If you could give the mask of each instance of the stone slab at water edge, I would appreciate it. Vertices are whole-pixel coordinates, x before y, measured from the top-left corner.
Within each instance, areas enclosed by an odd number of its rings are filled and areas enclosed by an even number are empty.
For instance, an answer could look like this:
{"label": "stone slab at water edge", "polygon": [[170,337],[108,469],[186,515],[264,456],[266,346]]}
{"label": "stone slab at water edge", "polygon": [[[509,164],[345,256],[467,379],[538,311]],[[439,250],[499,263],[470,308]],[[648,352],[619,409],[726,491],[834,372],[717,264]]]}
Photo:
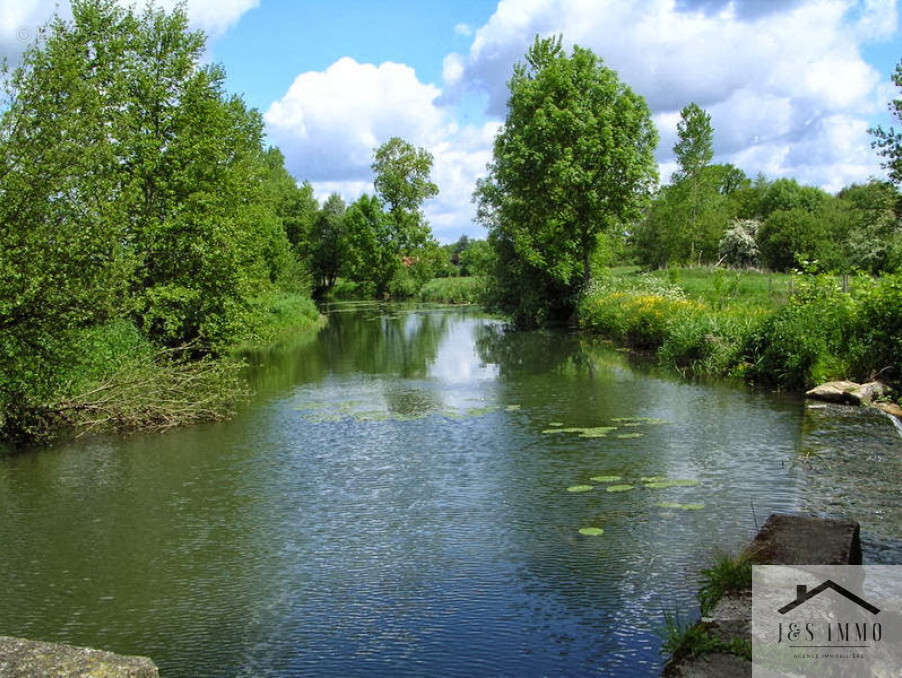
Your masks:
{"label": "stone slab at water edge", "polygon": [[842,403],[858,405],[869,405],[875,400],[887,394],[890,389],[883,384],[875,381],[862,384],[849,381],[833,381],[819,385],[806,392],[806,398],[835,403]]}
{"label": "stone slab at water edge", "polygon": [[136,656],[125,656],[93,649],[10,637],[0,636],[0,678],[89,678],[159,678],[158,669],[149,658]]}

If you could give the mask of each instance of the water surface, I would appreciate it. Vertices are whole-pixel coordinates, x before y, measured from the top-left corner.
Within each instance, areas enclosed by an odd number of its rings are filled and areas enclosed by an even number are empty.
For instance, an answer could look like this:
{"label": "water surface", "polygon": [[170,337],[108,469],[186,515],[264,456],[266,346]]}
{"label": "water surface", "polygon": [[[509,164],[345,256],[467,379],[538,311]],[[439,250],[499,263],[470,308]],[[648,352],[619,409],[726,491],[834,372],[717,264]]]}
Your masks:
{"label": "water surface", "polygon": [[[580,336],[558,332],[513,333],[474,310],[337,306],[321,335],[293,348],[252,356],[251,376],[259,395],[234,421],[151,436],[97,439],[0,459],[0,634],[55,640],[153,657],[165,676],[656,675],[661,665],[659,632],[665,612],[693,618],[698,573],[717,552],[742,547],[771,511],[802,511],[850,516],[862,522],[866,560],[898,563],[902,504],[898,492],[902,439],[885,416],[846,408],[808,410],[801,400],[751,392],[733,385],[688,383],[632,365],[625,354]],[[547,430],[616,426],[600,438]],[[679,486],[647,488],[652,476],[686,481]],[[602,536],[582,536],[584,527],[602,528]],[[633,489],[609,493],[609,485],[633,485]],[[588,492],[568,492],[576,485],[593,485]]]}

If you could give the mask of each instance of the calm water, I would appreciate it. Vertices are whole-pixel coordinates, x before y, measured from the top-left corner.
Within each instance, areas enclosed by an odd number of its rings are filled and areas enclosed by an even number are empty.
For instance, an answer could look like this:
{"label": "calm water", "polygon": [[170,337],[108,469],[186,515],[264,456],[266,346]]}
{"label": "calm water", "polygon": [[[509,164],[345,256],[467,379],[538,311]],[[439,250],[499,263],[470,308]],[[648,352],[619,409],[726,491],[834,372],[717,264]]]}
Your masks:
{"label": "calm water", "polygon": [[[0,459],[0,634],[55,640],[153,657],[164,676],[655,675],[661,666],[659,631],[665,611],[692,618],[698,571],[719,551],[743,546],[771,511],[801,511],[848,515],[863,523],[866,561],[902,562],[901,436],[886,417],[847,408],[806,409],[804,403],[727,386],[690,384],[631,366],[625,355],[577,336],[548,332],[516,334],[471,310],[337,307],[326,330],[302,346],[252,358],[258,397],[235,421],[156,436],[95,440]],[[649,489],[637,479],[654,475],[699,484]],[[604,438],[543,430],[616,425]],[[609,493],[598,475],[620,476],[633,490]],[[580,527],[603,527],[602,537],[583,537]],[[579,483],[596,486],[585,493],[566,491]]]}

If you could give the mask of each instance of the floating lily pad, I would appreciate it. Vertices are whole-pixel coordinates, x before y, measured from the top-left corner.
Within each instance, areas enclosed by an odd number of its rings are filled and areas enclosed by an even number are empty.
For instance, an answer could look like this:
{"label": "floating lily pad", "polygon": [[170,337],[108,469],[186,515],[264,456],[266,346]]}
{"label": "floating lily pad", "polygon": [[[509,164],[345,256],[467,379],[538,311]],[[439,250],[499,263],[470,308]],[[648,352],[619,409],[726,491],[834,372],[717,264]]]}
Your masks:
{"label": "floating lily pad", "polygon": [[604,437],[611,431],[616,430],[616,427],[593,427],[582,429],[579,437],[588,438]]}
{"label": "floating lily pad", "polygon": [[705,505],[702,503],[688,503],[684,504],[671,502],[661,502],[656,505],[663,508],[675,509],[692,510],[699,510],[703,509]]}
{"label": "floating lily pad", "polygon": [[577,493],[589,491],[593,489],[593,486],[589,485],[575,485],[567,488],[567,491],[573,493]]}
{"label": "floating lily pad", "polygon": [[652,489],[662,489],[672,487],[687,487],[699,485],[701,481],[690,479],[664,479],[666,480],[654,481],[646,484],[645,487]]}
{"label": "floating lily pad", "polygon": [[489,406],[490,407],[473,408],[469,408],[464,411],[467,416],[474,416],[472,417],[481,416],[493,412],[497,408]]}
{"label": "floating lily pad", "polygon": [[607,483],[620,481],[622,477],[618,475],[607,475],[605,476],[596,476],[589,479],[599,483]]}
{"label": "floating lily pad", "polygon": [[639,480],[644,483],[654,483],[667,481],[669,479],[665,476],[642,476]]}
{"label": "floating lily pad", "polygon": [[621,485],[611,485],[606,488],[608,492],[623,492],[628,491],[633,489],[635,487],[632,485],[623,484]]}
{"label": "floating lily pad", "polygon": [[517,411],[521,409],[521,406],[518,404],[514,404],[506,406],[506,411]]}
{"label": "floating lily pad", "polygon": [[604,534],[604,530],[602,528],[594,527],[587,527],[579,529],[579,533],[585,536],[600,536]]}
{"label": "floating lily pad", "polygon": [[560,422],[549,422],[548,426],[551,427],[562,427],[564,423]]}
{"label": "floating lily pad", "polygon": [[643,422],[633,421],[631,422],[624,422],[620,423],[621,426],[626,427],[636,427],[640,426],[644,423]]}
{"label": "floating lily pad", "polygon": [[631,439],[643,437],[643,434],[639,433],[626,433],[622,434],[618,434],[616,438],[623,439]]}
{"label": "floating lily pad", "polygon": [[569,428],[556,428],[546,429],[542,431],[543,434],[562,433],[580,433],[584,431],[584,428],[574,427]]}

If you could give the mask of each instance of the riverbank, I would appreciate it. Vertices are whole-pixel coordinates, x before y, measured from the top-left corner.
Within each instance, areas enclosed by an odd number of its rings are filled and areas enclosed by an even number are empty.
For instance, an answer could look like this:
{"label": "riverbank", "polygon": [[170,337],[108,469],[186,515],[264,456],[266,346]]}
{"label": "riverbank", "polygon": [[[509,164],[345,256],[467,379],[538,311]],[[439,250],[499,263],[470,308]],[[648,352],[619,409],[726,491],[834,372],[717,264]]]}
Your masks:
{"label": "riverbank", "polygon": [[[681,270],[644,275],[633,269],[613,269],[597,279],[577,309],[577,326],[629,347],[653,352],[659,362],[689,376],[736,376],[761,387],[802,392],[823,381],[851,378],[862,382],[878,377],[898,387],[902,381],[902,276],[860,277],[851,280],[822,275],[767,276],[763,274],[712,270],[707,275]],[[681,276],[691,284],[681,285]]]}
{"label": "riverbank", "polygon": [[132,322],[122,319],[73,332],[68,339],[67,359],[60,368],[59,387],[39,403],[7,403],[0,418],[0,442],[45,444],[65,438],[107,432],[162,431],[181,426],[227,419],[234,415],[237,406],[248,397],[250,391],[243,373],[242,353],[281,343],[294,337],[319,330],[326,321],[308,296],[289,293],[271,293],[253,300],[235,341],[211,353],[195,353],[193,345],[171,348],[156,347]]}

